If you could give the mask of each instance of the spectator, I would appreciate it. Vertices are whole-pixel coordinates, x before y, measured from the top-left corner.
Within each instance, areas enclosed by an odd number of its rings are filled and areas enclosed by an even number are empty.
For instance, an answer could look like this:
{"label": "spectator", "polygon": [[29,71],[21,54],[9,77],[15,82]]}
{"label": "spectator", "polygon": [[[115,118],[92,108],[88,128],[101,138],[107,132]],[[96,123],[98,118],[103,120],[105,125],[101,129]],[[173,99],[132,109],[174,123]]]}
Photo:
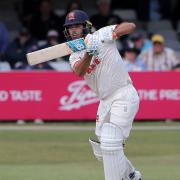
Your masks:
{"label": "spectator", "polygon": [[150,40],[143,38],[143,36],[139,33],[135,32],[135,34],[134,32],[130,38],[134,44],[136,49],[138,49],[140,53],[141,53],[146,50],[152,48],[152,42]]}
{"label": "spectator", "polygon": [[6,61],[0,60],[0,72],[5,71],[10,71],[11,69],[10,64]]}
{"label": "spectator", "polygon": [[123,51],[124,51],[123,54],[123,59],[127,70],[130,71],[142,71],[146,70],[146,68],[144,64],[138,57],[138,51],[135,47],[134,44],[130,43],[132,44],[128,44],[127,47],[125,47]]}
{"label": "spectator", "polygon": [[115,9],[132,9],[136,6],[137,2],[136,3],[137,0],[134,1],[130,0],[122,1],[120,2],[116,0],[111,0],[112,4],[112,8]]}
{"label": "spectator", "polygon": [[110,4],[110,0],[99,0],[97,1],[98,9],[98,13],[91,17],[90,21],[91,21],[93,25],[97,30],[105,26],[112,24],[113,22],[120,23],[122,20],[116,15],[112,14]]}
{"label": "spectator", "polygon": [[3,24],[4,23],[0,21],[0,71],[7,71],[11,70],[10,64],[6,61],[4,56],[9,42],[8,33],[6,26]]}
{"label": "spectator", "polygon": [[171,5],[170,0],[165,0],[167,1],[161,0],[136,0],[136,8],[138,19],[138,20],[146,22],[150,20],[152,21],[155,20],[166,19],[170,17],[170,10],[171,8],[170,3]]}
{"label": "spectator", "polygon": [[48,64],[52,69],[57,71],[64,72],[72,72],[72,70],[69,63],[64,59],[62,58],[58,58],[54,61],[49,61]]}
{"label": "spectator", "polygon": [[49,30],[47,34],[47,41],[46,39],[45,44],[39,46],[39,49],[42,49],[52,46],[59,44],[59,35],[58,31],[54,30]]}
{"label": "spectator", "polygon": [[30,33],[26,28],[22,28],[19,33],[18,37],[12,42],[9,45],[6,51],[5,56],[5,57],[10,64],[13,69],[27,69],[29,68],[26,57],[26,54],[32,51],[37,50],[37,47],[36,42],[32,37]]}
{"label": "spectator", "polygon": [[171,15],[172,4],[171,0],[165,0],[167,1],[162,0],[158,0],[160,7],[161,20],[162,19],[169,19]]}
{"label": "spectator", "polygon": [[180,1],[178,0],[175,2],[175,6],[173,10],[171,18],[174,29],[179,30],[178,27],[178,22],[180,19],[180,15],[179,11],[180,7]]}
{"label": "spectator", "polygon": [[39,40],[45,40],[46,38],[47,33],[50,29],[54,29],[58,31],[59,29],[60,24],[60,20],[58,16],[53,12],[51,2],[50,0],[41,0],[39,6],[39,12],[33,15],[32,22],[31,20],[30,26],[29,28],[33,36]]}
{"label": "spectator", "polygon": [[[82,6],[79,1],[75,0],[71,0],[68,4],[67,6],[66,15],[70,12],[74,10],[82,10]],[[65,19],[65,18],[64,17],[64,19]]]}
{"label": "spectator", "polygon": [[173,66],[175,66],[178,62],[175,52],[171,49],[166,47],[164,47],[164,40],[163,36],[159,35],[160,34],[156,34],[152,36],[153,47],[152,48],[141,53],[139,57],[145,64],[147,66],[147,70],[154,71],[160,71],[171,70]]}
{"label": "spectator", "polygon": [[0,59],[3,59],[4,54],[7,48],[9,41],[8,35],[8,31],[4,24],[0,21]]}
{"label": "spectator", "polygon": [[15,1],[14,6],[14,8],[20,21],[24,27],[29,27],[30,25],[30,23],[32,19],[33,14],[36,13],[37,13],[38,9],[38,1],[40,0],[32,0],[28,1],[26,0],[22,0],[22,2]]}
{"label": "spectator", "polygon": [[49,62],[44,62],[46,63],[42,63],[35,65],[34,65],[31,67],[33,71],[34,70],[53,70],[53,68],[47,63]]}
{"label": "spectator", "polygon": [[150,20],[150,1],[152,0],[136,0],[136,7],[135,5],[136,9],[137,17],[139,21],[146,22]]}
{"label": "spectator", "polygon": [[179,73],[180,69],[180,63],[176,65],[171,69],[174,71],[178,71]]}

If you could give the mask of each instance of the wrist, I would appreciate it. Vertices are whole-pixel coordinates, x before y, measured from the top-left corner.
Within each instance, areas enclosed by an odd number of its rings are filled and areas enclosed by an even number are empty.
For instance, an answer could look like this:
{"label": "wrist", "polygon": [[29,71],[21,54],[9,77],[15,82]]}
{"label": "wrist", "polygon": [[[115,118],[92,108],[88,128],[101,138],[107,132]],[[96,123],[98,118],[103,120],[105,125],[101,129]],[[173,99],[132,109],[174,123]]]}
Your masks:
{"label": "wrist", "polygon": [[93,55],[92,55],[87,52],[86,52],[84,56],[86,58],[92,58]]}

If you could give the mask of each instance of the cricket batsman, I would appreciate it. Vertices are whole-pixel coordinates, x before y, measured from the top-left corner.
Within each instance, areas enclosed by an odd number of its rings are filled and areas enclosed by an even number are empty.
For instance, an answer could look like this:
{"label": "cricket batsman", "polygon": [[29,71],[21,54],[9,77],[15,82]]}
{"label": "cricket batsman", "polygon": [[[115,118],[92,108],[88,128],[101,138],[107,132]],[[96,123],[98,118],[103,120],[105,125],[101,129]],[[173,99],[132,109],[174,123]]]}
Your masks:
{"label": "cricket batsman", "polygon": [[89,21],[88,15],[84,11],[76,10],[69,13],[66,17],[64,26],[65,28],[64,33],[68,41],[84,37],[86,45],[86,50],[73,53],[69,59],[73,71],[79,76],[83,76],[87,83],[96,94],[100,100],[100,102],[97,114],[96,128],[95,132],[99,141],[95,141],[89,138],[94,154],[98,160],[103,160],[105,180],[142,180],[141,173],[135,169],[124,153],[123,147],[123,143],[128,137],[131,130],[133,121],[139,107],[139,98],[137,92],[133,86],[130,76],[125,68],[121,57],[116,46],[116,40],[122,36],[131,33],[135,28],[135,24],[126,22],[120,24],[108,26],[91,33],[91,29],[92,25]]}

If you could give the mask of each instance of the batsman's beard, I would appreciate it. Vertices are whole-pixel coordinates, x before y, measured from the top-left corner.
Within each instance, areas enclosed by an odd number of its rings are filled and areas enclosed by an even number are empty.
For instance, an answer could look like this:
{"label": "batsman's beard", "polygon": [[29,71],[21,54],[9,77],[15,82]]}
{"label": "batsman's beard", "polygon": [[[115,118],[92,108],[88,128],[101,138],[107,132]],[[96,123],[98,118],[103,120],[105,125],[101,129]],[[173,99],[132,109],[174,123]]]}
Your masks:
{"label": "batsman's beard", "polygon": [[74,31],[71,35],[72,40],[73,39],[77,39],[82,37],[83,36],[75,32]]}

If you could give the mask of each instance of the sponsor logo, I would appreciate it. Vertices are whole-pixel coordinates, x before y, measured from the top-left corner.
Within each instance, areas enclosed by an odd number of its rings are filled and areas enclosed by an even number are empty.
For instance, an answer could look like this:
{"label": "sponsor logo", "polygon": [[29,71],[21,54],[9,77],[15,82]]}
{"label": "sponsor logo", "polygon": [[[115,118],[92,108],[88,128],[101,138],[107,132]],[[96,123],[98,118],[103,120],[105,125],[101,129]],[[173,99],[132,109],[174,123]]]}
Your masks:
{"label": "sponsor logo", "polygon": [[101,61],[96,57],[95,59],[94,57],[93,63],[88,67],[86,72],[88,73],[86,74],[92,74],[96,68],[100,63]]}
{"label": "sponsor logo", "polygon": [[0,102],[41,102],[43,100],[42,95],[42,90],[0,90]]}
{"label": "sponsor logo", "polygon": [[95,103],[99,101],[95,93],[89,88],[84,80],[78,80],[80,81],[76,81],[70,84],[69,85],[67,89],[70,94],[71,95],[66,95],[61,97],[59,101],[60,105],[59,110],[69,111],[75,109],[79,109],[83,106],[86,106]]}
{"label": "sponsor logo", "polygon": [[68,20],[71,20],[69,21],[74,20],[75,20],[75,13],[74,12],[70,12],[68,15]]}

